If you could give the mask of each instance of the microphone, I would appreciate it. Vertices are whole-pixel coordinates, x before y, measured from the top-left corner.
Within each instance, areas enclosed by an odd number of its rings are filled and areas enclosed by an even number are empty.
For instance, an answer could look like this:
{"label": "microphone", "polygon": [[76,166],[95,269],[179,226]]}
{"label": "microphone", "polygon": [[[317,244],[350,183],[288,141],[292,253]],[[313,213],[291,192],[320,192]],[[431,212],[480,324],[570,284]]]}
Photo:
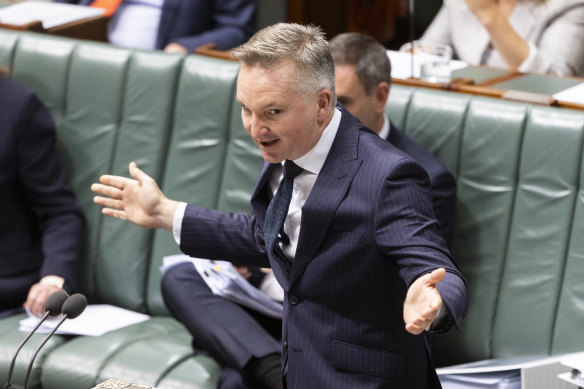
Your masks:
{"label": "microphone", "polygon": [[62,305],[61,313],[65,315],[46,337],[36,350],[29,364],[23,388],[27,389],[29,380],[34,362],[40,350],[53,335],[62,323],[67,319],[73,319],[79,316],[83,312],[87,305],[87,299],[83,294],[77,293],[68,297]]}
{"label": "microphone", "polygon": [[40,326],[46,319],[49,316],[56,316],[60,314],[64,303],[68,298],[70,296],[63,290],[58,290],[51,294],[47,299],[44,307],[46,312],[37,324],[29,334],[25,338],[21,343],[14,354],[11,363],[8,373],[7,377],[7,381],[4,388],[9,389],[12,387],[11,383],[11,379],[17,355],[20,351],[24,345],[37,330]]}

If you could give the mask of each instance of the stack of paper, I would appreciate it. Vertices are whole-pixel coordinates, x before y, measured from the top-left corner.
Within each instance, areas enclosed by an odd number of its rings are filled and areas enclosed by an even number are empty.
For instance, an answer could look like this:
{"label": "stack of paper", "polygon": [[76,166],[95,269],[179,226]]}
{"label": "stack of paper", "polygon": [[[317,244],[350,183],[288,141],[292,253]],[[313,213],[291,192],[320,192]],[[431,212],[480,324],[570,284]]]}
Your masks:
{"label": "stack of paper", "polygon": [[566,357],[561,360],[561,364],[571,369],[571,371],[560,374],[559,378],[574,385],[578,387],[584,387],[584,353],[576,353]]}
{"label": "stack of paper", "polygon": [[11,6],[5,7],[0,10],[0,23],[19,26],[25,25],[37,21],[42,22],[43,28],[48,29],[61,25],[97,16],[103,15],[105,9],[101,8],[39,1],[25,1],[27,2],[18,3]]}
{"label": "stack of paper", "polygon": [[553,95],[552,97],[559,101],[573,103],[584,104],[584,83],[581,83],[574,86],[559,92]]}
{"label": "stack of paper", "polygon": [[[143,314],[110,305],[88,305],[81,315],[74,319],[67,319],[58,329],[55,333],[63,334],[98,336],[111,331],[144,321],[149,319],[148,315]],[[36,332],[47,333],[54,329],[64,316],[60,316],[46,319]],[[29,317],[20,321],[20,331],[30,332],[37,324],[41,319],[29,313]]]}
{"label": "stack of paper", "polygon": [[283,312],[282,304],[271,299],[265,294],[253,286],[238,273],[231,263],[223,261],[212,261],[207,259],[195,258],[180,254],[178,255],[168,256],[163,258],[163,271],[169,267],[181,262],[191,262],[210,288],[213,293],[221,296],[274,318],[282,318]]}
{"label": "stack of paper", "polygon": [[503,359],[492,359],[436,369],[444,389],[498,388],[505,389],[569,389],[567,385],[558,378],[558,373],[567,370],[561,366],[560,361],[564,356],[531,356]]}

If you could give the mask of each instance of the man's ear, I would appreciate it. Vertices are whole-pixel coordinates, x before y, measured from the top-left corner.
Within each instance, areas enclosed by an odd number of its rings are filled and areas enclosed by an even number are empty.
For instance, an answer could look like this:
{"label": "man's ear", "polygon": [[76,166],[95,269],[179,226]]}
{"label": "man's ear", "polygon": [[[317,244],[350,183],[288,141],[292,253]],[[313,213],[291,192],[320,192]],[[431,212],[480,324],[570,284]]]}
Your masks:
{"label": "man's ear", "polygon": [[332,100],[332,92],[327,89],[323,89],[318,92],[316,100],[317,106],[317,120],[319,125],[328,120],[332,107],[331,108]]}
{"label": "man's ear", "polygon": [[380,82],[374,89],[373,93],[375,102],[375,114],[381,114],[385,111],[385,107],[388,98],[390,87],[389,83],[385,82]]}

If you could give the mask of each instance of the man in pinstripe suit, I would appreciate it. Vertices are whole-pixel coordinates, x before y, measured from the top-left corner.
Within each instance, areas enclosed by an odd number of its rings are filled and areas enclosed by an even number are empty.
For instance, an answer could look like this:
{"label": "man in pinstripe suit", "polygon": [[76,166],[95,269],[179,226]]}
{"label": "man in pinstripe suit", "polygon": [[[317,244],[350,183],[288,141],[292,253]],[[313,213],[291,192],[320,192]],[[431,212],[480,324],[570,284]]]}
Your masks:
{"label": "man in pinstripe suit", "polygon": [[[94,201],[104,207],[104,214],[128,220],[145,227],[166,229],[178,235],[182,251],[193,256],[228,260],[237,265],[271,266],[285,293],[282,338],[283,384],[290,388],[440,388],[431,359],[424,331],[442,331],[460,323],[467,311],[468,295],[462,276],[454,265],[433,214],[428,176],[416,162],[365,127],[341,106],[335,104],[333,62],[321,29],[293,24],[278,24],[262,30],[233,53],[241,62],[237,88],[237,100],[241,103],[243,125],[261,151],[266,162],[252,197],[253,214],[229,214],[171,200],[164,196],[154,181],[131,162],[130,177],[104,176],[91,188],[100,195]],[[281,234],[288,237],[280,247],[281,257],[275,248],[267,251],[264,236],[266,211],[281,178],[283,160],[291,160],[304,170],[295,178],[290,204]]]}

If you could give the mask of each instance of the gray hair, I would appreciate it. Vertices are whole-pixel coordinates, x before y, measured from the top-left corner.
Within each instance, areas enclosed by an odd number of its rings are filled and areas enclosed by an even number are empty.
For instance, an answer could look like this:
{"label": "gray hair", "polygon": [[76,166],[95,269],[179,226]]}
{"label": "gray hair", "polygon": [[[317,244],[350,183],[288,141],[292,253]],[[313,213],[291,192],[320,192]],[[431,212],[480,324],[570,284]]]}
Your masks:
{"label": "gray hair", "polygon": [[384,46],[370,36],[359,33],[345,33],[338,35],[329,42],[329,49],[333,58],[335,65],[351,65],[355,67],[356,73],[368,96],[371,94],[376,86],[381,82],[386,82],[391,85],[391,64]]}
{"label": "gray hair", "polygon": [[234,49],[231,54],[233,58],[237,59],[246,65],[257,66],[267,69],[287,61],[292,61],[296,64],[297,70],[295,85],[298,91],[306,97],[313,97],[320,91],[324,89],[330,90],[332,94],[332,108],[336,103],[334,69],[333,61],[323,32],[320,27],[309,25],[305,26],[292,23],[279,23],[260,30],[246,43]]}

